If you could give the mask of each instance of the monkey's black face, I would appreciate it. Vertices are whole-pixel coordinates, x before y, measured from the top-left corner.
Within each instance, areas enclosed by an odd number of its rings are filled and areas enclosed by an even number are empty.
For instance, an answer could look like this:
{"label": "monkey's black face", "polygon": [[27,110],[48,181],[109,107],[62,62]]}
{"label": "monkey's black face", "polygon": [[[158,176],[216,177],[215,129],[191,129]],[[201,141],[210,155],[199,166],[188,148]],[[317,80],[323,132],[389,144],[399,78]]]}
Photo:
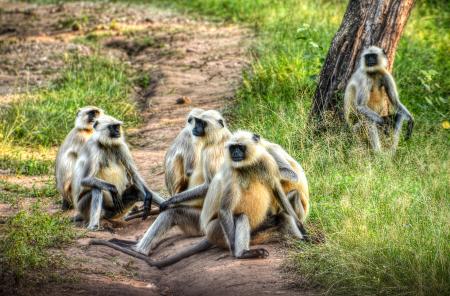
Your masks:
{"label": "monkey's black face", "polygon": [[237,162],[245,160],[247,147],[245,145],[239,144],[234,144],[229,146],[230,158],[231,156],[232,161]]}
{"label": "monkey's black face", "polygon": [[363,57],[365,58],[365,62],[366,66],[371,67],[376,66],[378,63],[378,55],[375,53],[369,53],[371,54],[367,54]]}
{"label": "monkey's black face", "polygon": [[112,125],[108,125],[108,127],[109,133],[111,138],[119,138],[121,135],[120,124],[110,124]]}
{"label": "monkey's black face", "polygon": [[205,129],[207,125],[207,122],[203,120],[198,118],[194,118],[195,122],[195,125],[192,131],[192,133],[194,136],[201,137],[205,136]]}
{"label": "monkey's black face", "polygon": [[88,123],[93,123],[95,120],[99,113],[97,110],[89,110],[91,111],[87,112],[88,118]]}

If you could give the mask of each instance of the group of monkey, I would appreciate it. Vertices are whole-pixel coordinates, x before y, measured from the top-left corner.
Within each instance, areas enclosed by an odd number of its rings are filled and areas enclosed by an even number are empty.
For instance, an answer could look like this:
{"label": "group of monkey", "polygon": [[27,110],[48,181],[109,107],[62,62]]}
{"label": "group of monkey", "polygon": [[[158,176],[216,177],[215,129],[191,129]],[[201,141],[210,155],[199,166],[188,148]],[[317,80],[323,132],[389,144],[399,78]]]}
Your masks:
{"label": "group of monkey", "polygon": [[[229,130],[222,115],[215,110],[192,109],[187,117],[185,126],[172,143],[165,156],[165,183],[171,197],[167,200],[148,188],[138,171],[124,138],[121,121],[107,115],[100,108],[90,106],[79,109],[74,127],[58,151],[56,162],[56,185],[63,198],[62,209],[66,210],[74,207],[78,213],[73,220],[85,223],[90,230],[100,229],[100,219],[118,219],[127,214],[125,220],[141,217],[145,220],[151,213],[151,202],[159,207],[157,218],[139,241],[117,240],[92,240],[90,244],[102,244],[144,260],[153,266],[162,267],[172,264],[186,257],[214,246],[228,248],[234,258],[267,258],[268,252],[263,248],[250,248],[250,243],[261,243],[273,238],[275,233],[288,234],[302,240],[310,240],[303,224],[309,212],[309,192],[307,179],[301,165],[280,146],[267,140],[252,132],[239,130],[233,133]],[[393,150],[397,146],[403,120],[409,121],[407,137],[412,134],[413,118],[406,108],[400,103],[394,80],[386,69],[386,57],[382,49],[372,46],[362,53],[359,67],[350,80],[345,93],[344,107],[346,121],[351,124],[353,113],[359,121],[353,126],[354,130],[367,130],[372,148],[378,152],[381,148],[377,128],[388,130],[394,125]],[[180,253],[160,261],[152,261],[148,257],[164,235],[174,226],[180,227],[187,236],[205,236],[199,243]],[[142,209],[134,207],[137,201],[144,201]]]}

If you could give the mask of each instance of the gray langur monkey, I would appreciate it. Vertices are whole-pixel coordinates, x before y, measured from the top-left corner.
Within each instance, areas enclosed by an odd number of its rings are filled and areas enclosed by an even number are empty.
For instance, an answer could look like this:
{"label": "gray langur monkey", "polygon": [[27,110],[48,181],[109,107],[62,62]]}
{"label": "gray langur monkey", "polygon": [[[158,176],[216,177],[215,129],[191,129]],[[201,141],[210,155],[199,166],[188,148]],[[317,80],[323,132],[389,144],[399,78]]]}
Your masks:
{"label": "gray langur monkey", "polygon": [[404,120],[408,120],[408,127],[406,135],[406,140],[411,137],[414,124],[414,118],[404,105],[400,102],[395,82],[392,76],[386,69],[387,63],[387,59],[383,49],[375,46],[371,46],[362,52],[359,67],[351,77],[346,88],[344,100],[344,115],[348,124],[352,127],[352,122],[350,116],[354,114],[362,120],[355,125],[352,129],[357,129],[363,125],[367,125],[369,141],[373,150],[377,152],[381,151],[381,146],[378,131],[379,126],[385,126],[391,123],[390,117],[393,112],[394,120],[393,142],[391,149],[395,152],[399,141],[402,125]]}
{"label": "gray langur monkey", "polygon": [[[206,238],[193,247],[183,251],[176,255],[160,261],[153,261],[124,247],[127,243],[114,244],[110,242],[95,240],[90,243],[106,245],[146,261],[149,265],[161,268],[177,262],[184,258],[205,250],[214,245],[229,249],[234,257],[241,259],[264,258],[270,254],[264,248],[250,249],[251,235],[266,220],[268,213],[278,213],[282,218],[281,222],[284,229],[299,239],[304,239],[302,232],[303,226],[293,208],[280,183],[281,177],[278,164],[262,143],[258,135],[244,131],[237,131],[226,144],[226,160],[211,182],[201,211],[189,212],[197,217],[191,221],[185,221],[185,213],[172,211],[170,216],[171,221],[200,222],[190,227],[200,227],[202,233],[206,233]],[[162,214],[168,213],[173,208]]]}
{"label": "gray langur monkey", "polygon": [[88,222],[88,229],[95,230],[100,228],[100,221],[102,217],[109,219],[115,219],[123,215],[136,201],[143,200],[145,209],[144,220],[148,215],[152,200],[157,204],[163,203],[164,199],[148,189],[136,167],[124,138],[122,127],[122,122],[110,116],[105,115],[98,118],[94,125],[95,132],[82,149],[75,165],[72,184],[72,197],[78,213],[84,221]]}
{"label": "gray langur monkey", "polygon": [[148,255],[162,236],[173,226],[179,226],[185,234],[193,236],[203,235],[199,228],[199,215],[203,205],[203,201],[211,181],[224,162],[224,146],[226,141],[230,138],[231,134],[227,127],[224,119],[218,111],[213,110],[209,110],[193,117],[194,125],[192,132],[193,141],[198,157],[193,172],[189,180],[188,190],[177,194],[172,197],[169,203],[165,202],[159,206],[161,212],[154,222],[139,241],[133,248],[137,252]]}
{"label": "gray langur monkey", "polygon": [[80,151],[84,145],[92,135],[94,131],[93,126],[96,119],[104,113],[103,109],[93,106],[86,106],[79,109],[76,115],[75,126],[66,137],[63,143],[60,147],[57,154],[55,165],[55,171],[56,187],[58,191],[62,196],[62,210],[65,211],[73,208],[72,194],[71,193],[72,189],[71,187],[73,170]]}
{"label": "gray langur monkey", "polygon": [[192,141],[194,146],[195,154],[198,158],[188,184],[188,190],[177,194],[163,204],[163,210],[167,206],[190,205],[201,208],[204,196],[212,179],[223,163],[224,159],[224,153],[223,148],[231,133],[227,127],[223,116],[217,110],[207,110],[197,116],[193,116],[193,127],[191,133]]}
{"label": "gray langur monkey", "polygon": [[172,196],[177,193],[184,191],[189,187],[189,180],[194,170],[196,159],[196,150],[194,147],[192,135],[192,130],[195,124],[194,116],[198,116],[205,111],[199,108],[194,108],[189,113],[186,120],[186,125],[177,136],[165,154],[164,165],[165,163],[165,183],[171,197]]}

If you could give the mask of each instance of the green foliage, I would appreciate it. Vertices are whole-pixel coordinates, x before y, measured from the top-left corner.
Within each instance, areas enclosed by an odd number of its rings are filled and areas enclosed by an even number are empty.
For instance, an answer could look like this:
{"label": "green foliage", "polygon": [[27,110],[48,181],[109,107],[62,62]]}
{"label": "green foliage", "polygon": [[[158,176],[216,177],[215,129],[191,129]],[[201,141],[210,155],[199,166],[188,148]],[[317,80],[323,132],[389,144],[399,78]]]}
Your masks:
{"label": "green foliage", "polygon": [[450,93],[449,26],[449,7],[442,2],[429,1],[417,4],[399,46],[394,67],[394,75],[398,84],[401,99],[414,114],[417,122],[413,138],[410,142],[402,142],[395,157],[385,154],[377,156],[371,153],[366,142],[351,134],[339,123],[331,123],[336,128],[319,134],[308,118],[317,79],[331,41],[341,21],[346,3],[338,1],[221,1],[209,0],[205,1],[169,1],[176,7],[221,19],[244,21],[259,31],[259,38],[252,50],[254,59],[250,70],[245,74],[242,86],[238,94],[238,104],[233,111],[233,128],[245,128],[258,132],[283,146],[302,163],[310,183],[312,211],[309,223],[326,237],[326,243],[317,245],[300,244],[295,263],[301,276],[310,284],[318,284],[326,294],[355,295],[446,295],[450,293],[448,279],[450,272],[450,240],[449,169],[449,133],[441,127],[441,122],[450,118],[448,99]]}
{"label": "green foliage", "polygon": [[66,135],[73,127],[75,115],[78,108],[87,105],[95,105],[101,107],[109,114],[123,120],[128,125],[135,125],[140,121],[134,103],[130,100],[131,86],[126,68],[122,65],[107,59],[95,55],[87,57],[74,55],[68,58],[67,67],[63,72],[61,79],[55,82],[52,87],[29,94],[12,104],[0,109],[0,141],[29,146],[34,145],[50,146],[60,144]]}
{"label": "green foliage", "polygon": [[76,31],[80,30],[89,23],[89,19],[88,16],[81,16],[83,17],[78,17],[76,18],[70,17],[66,19],[60,19],[56,25],[57,29],[70,29]]}
{"label": "green foliage", "polygon": [[59,216],[51,215],[42,210],[38,203],[33,205],[30,211],[23,210],[19,212],[13,217],[8,220],[2,231],[2,238],[0,241],[0,252],[1,268],[0,273],[12,273],[18,278],[31,271],[39,269],[41,270],[61,262],[59,257],[55,255],[55,252],[50,252],[48,248],[57,248],[74,240],[75,234],[68,220]]}
{"label": "green foliage", "polygon": [[0,180],[0,202],[4,202],[8,203],[13,204],[18,200],[25,198],[52,198],[58,195],[54,181],[49,182],[43,186],[33,186],[29,188],[8,182],[4,180]]}
{"label": "green foliage", "polygon": [[21,175],[46,175],[52,173],[53,169],[53,162],[49,160],[43,160],[32,158],[26,159],[19,157],[17,158],[10,155],[6,156],[0,156],[0,169],[9,171],[9,173]]}

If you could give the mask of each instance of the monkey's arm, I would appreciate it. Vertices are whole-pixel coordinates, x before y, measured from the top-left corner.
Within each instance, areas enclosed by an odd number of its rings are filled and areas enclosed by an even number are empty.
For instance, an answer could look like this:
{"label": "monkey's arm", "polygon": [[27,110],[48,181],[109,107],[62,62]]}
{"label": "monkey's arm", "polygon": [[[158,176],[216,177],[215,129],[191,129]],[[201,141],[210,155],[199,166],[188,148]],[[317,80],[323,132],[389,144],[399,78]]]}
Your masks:
{"label": "monkey's arm", "polygon": [[175,195],[168,200],[164,201],[160,206],[160,210],[161,212],[165,210],[170,206],[173,206],[186,202],[204,198],[207,192],[209,187],[209,184],[210,183],[206,182],[202,184],[183,192],[181,192]]}
{"label": "monkey's arm", "polygon": [[194,168],[194,153],[188,152],[190,153],[187,153],[183,160],[184,164],[184,173],[186,177],[190,177],[192,175]]}
{"label": "monkey's arm", "polygon": [[303,237],[304,240],[308,240],[308,236],[303,224],[299,219],[292,206],[283,190],[282,185],[278,182],[276,182],[275,187],[273,190],[276,198],[281,208],[290,216],[294,219],[300,232],[302,233]]}
{"label": "monkey's arm", "polygon": [[276,147],[272,148],[273,147],[269,147],[267,150],[272,156],[275,160],[279,169],[281,176],[282,179],[287,181],[294,182],[298,182],[298,176],[296,172],[295,172],[290,164],[282,154]]}
{"label": "monkey's arm", "polygon": [[368,91],[366,86],[361,86],[358,90],[356,96],[357,96],[356,105],[356,111],[363,115],[369,120],[379,125],[381,125],[384,123],[383,119],[379,114],[372,110],[367,106],[368,96],[369,96]]}
{"label": "monkey's arm", "polygon": [[233,193],[232,186],[231,184],[227,184],[224,189],[223,195],[221,199],[220,205],[219,216],[219,222],[223,231],[225,238],[228,243],[230,250],[233,255],[235,254],[235,226],[233,213],[233,209],[235,208],[237,200],[236,196]]}
{"label": "monkey's arm", "polygon": [[104,181],[95,177],[86,177],[81,180],[81,185],[85,187],[89,187],[110,192],[114,205],[114,207],[118,210],[123,211],[124,209],[123,205],[122,200],[119,196],[118,191],[115,185]]}
{"label": "monkey's arm", "polygon": [[144,221],[150,214],[151,206],[152,200],[158,205],[165,201],[162,197],[148,188],[145,182],[139,173],[134,161],[131,156],[131,153],[126,145],[122,145],[122,150],[120,154],[122,163],[125,167],[131,176],[133,182],[136,186],[143,194],[144,208],[144,212],[142,217]]}
{"label": "monkey's arm", "polygon": [[115,185],[104,181],[98,178],[94,177],[98,169],[97,164],[95,164],[90,161],[85,161],[83,168],[81,182],[81,186],[92,188],[95,188],[101,190],[109,191],[111,195],[115,207],[119,210],[123,210],[123,204],[121,199],[119,196],[118,191]]}
{"label": "monkey's arm", "polygon": [[397,112],[395,116],[395,121],[394,132],[398,132],[401,128],[401,122],[404,118],[408,120],[408,131],[407,129],[406,139],[410,139],[414,125],[414,120],[411,114],[404,105],[400,102],[395,82],[391,74],[385,73],[382,81],[386,91],[388,97],[392,105],[393,105]]}

